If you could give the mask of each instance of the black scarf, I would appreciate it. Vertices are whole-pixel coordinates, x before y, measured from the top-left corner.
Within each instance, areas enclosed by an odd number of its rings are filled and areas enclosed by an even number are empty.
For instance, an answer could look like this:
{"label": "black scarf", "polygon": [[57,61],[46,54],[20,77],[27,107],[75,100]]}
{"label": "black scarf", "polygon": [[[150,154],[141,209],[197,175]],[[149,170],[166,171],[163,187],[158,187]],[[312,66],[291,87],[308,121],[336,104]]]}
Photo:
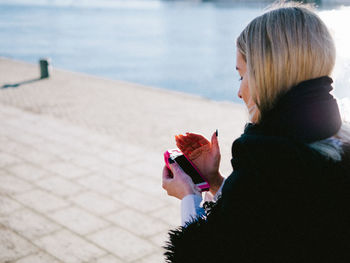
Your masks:
{"label": "black scarf", "polygon": [[331,85],[333,80],[326,76],[302,82],[292,88],[286,93],[278,99],[274,107],[269,111],[261,113],[261,121],[257,124],[248,124],[245,130],[245,134],[259,133],[259,134],[290,137],[297,140],[308,143],[328,138],[336,134],[340,128],[342,123],[336,99],[329,93],[333,89]]}

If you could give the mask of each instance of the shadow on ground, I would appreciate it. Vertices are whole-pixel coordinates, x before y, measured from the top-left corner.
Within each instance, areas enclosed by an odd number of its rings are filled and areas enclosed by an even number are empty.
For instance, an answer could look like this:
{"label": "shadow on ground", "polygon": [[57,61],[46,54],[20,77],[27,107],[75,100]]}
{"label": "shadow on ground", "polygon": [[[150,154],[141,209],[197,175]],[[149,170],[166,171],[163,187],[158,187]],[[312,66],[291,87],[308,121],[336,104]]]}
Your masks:
{"label": "shadow on ground", "polygon": [[1,86],[1,89],[12,88],[16,88],[22,85],[31,83],[42,80],[43,79],[45,78],[35,78],[33,79],[27,80],[20,82],[12,84],[3,84],[5,85]]}

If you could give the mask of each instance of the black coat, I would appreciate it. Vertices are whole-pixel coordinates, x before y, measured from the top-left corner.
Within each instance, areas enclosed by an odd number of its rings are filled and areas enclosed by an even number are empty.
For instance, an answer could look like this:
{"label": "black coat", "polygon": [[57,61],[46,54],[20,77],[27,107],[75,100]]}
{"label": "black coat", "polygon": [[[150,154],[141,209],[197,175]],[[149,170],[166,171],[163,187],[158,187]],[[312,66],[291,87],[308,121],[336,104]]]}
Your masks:
{"label": "black coat", "polygon": [[281,137],[270,137],[262,135],[243,135],[233,143],[233,160],[234,172],[228,177],[224,185],[221,198],[205,219],[198,219],[189,225],[170,232],[170,238],[166,254],[169,262],[211,262],[350,262],[350,167],[349,148],[345,146],[346,153],[340,163],[332,161],[304,144]]}
{"label": "black coat", "polygon": [[232,150],[233,173],[227,178],[222,191],[222,196],[204,219],[196,219],[186,226],[170,231],[170,238],[165,248],[167,262],[177,263],[198,262],[204,263],[223,262],[277,262],[281,263],[292,262],[350,262],[350,147],[345,142],[341,161],[335,161],[313,149],[304,141],[289,134],[274,134],[273,130],[260,125],[258,129],[248,126],[244,134],[233,143]]}

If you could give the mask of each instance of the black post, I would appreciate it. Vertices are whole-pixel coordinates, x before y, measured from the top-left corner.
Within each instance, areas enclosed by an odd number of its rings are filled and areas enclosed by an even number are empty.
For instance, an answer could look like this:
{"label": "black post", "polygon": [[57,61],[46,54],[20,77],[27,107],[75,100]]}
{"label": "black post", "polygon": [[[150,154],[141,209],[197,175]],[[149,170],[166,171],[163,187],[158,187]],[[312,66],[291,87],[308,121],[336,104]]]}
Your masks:
{"label": "black post", "polygon": [[48,78],[49,76],[49,70],[50,60],[46,58],[44,58],[39,60],[40,68],[40,77],[41,79]]}

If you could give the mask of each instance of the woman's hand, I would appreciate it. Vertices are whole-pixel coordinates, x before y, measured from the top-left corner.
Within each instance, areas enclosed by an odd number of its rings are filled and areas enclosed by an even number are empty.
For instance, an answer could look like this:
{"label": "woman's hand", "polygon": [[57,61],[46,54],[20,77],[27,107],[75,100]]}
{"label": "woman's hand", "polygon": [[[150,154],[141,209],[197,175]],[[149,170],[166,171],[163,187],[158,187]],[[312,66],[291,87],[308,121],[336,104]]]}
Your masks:
{"label": "woman's hand", "polygon": [[176,143],[178,147],[196,166],[203,175],[210,185],[210,192],[215,195],[221,185],[223,181],[223,177],[220,175],[219,168],[221,156],[216,132],[213,133],[210,143],[205,137],[201,135],[192,133],[186,133],[186,135],[179,135],[175,137]]}
{"label": "woman's hand", "polygon": [[164,166],[163,170],[162,183],[162,187],[167,191],[168,195],[173,196],[181,200],[186,196],[192,194],[200,194],[200,189],[194,184],[192,180],[180,167],[177,163],[172,163],[174,164],[170,164],[171,171],[166,167],[168,166]]}

